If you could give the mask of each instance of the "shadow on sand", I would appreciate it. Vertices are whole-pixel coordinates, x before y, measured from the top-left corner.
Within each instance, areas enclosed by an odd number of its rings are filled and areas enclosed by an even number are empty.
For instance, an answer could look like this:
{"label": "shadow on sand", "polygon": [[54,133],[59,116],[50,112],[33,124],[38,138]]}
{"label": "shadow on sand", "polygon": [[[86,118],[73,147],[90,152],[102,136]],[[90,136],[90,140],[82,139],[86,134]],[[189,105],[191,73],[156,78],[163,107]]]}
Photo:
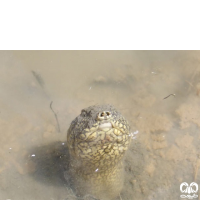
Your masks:
{"label": "shadow on sand", "polygon": [[[54,142],[50,144],[43,146],[36,146],[29,150],[31,156],[30,159],[35,164],[36,168],[34,172],[31,175],[33,178],[42,183],[47,185],[51,185],[59,187],[60,186],[71,187],[70,180],[70,174],[69,177],[67,173],[69,170],[69,153],[65,143],[59,142]],[[64,174],[65,172],[65,176],[64,178]]]}
{"label": "shadow on sand", "polygon": [[[43,146],[36,146],[29,150],[30,154],[30,155],[34,155],[36,156],[30,156],[30,160],[36,165],[35,170],[31,175],[35,180],[41,182],[42,184],[49,185],[57,187],[66,187],[72,189],[74,196],[73,194],[73,199],[82,200],[99,200],[97,199],[91,195],[87,195],[83,197],[79,197],[75,195],[76,193],[76,189],[73,184],[72,178],[70,175],[70,171],[69,152],[65,142],[54,142],[50,144]],[[68,199],[67,197],[66,200]]]}

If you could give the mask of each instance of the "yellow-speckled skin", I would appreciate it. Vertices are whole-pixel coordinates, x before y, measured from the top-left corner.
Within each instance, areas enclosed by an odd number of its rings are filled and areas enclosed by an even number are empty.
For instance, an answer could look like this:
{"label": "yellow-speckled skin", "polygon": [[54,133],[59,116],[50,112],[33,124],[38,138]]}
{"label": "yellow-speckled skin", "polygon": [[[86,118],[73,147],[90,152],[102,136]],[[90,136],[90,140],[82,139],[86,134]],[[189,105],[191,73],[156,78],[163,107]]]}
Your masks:
{"label": "yellow-speckled skin", "polygon": [[130,128],[128,123],[122,115],[111,105],[99,105],[95,106],[92,106],[82,110],[81,114],[73,120],[67,134],[67,143],[70,153],[71,171],[73,175],[74,183],[76,186],[78,194],[83,195],[89,194],[101,199],[112,199],[118,195],[123,185],[123,168],[122,159],[130,143]]}

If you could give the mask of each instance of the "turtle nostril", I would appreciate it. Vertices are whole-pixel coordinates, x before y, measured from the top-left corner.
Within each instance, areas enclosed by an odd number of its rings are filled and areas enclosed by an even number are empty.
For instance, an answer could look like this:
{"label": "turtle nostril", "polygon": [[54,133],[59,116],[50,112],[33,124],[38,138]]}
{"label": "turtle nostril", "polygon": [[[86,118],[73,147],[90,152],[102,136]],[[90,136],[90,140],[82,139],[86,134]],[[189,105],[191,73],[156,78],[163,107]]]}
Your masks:
{"label": "turtle nostril", "polygon": [[108,111],[102,111],[104,112],[100,112],[98,115],[98,117],[102,120],[103,119],[107,119],[111,117],[111,113]]}
{"label": "turtle nostril", "polygon": [[106,114],[103,112],[99,115],[102,117]]}
{"label": "turtle nostril", "polygon": [[110,116],[110,112],[106,112],[106,115],[109,116]]}

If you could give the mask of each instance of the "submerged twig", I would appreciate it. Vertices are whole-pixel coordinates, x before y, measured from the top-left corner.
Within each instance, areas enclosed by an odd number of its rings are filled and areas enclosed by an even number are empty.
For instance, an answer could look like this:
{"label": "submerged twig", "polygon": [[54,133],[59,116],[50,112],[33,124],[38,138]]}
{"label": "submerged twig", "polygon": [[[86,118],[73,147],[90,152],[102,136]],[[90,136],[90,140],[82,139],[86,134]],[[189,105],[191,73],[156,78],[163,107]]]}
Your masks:
{"label": "submerged twig", "polygon": [[171,94],[162,99],[167,99],[170,95],[171,97],[171,95],[175,97],[175,94]]}
{"label": "submerged twig", "polygon": [[39,74],[32,70],[33,71],[31,71],[33,75],[41,87],[43,88],[44,84],[44,82],[42,78]]}
{"label": "submerged twig", "polygon": [[58,130],[60,133],[60,127],[59,122],[57,116],[57,115],[53,109],[52,106],[53,100],[50,104],[50,108],[54,114],[55,117],[57,122]]}

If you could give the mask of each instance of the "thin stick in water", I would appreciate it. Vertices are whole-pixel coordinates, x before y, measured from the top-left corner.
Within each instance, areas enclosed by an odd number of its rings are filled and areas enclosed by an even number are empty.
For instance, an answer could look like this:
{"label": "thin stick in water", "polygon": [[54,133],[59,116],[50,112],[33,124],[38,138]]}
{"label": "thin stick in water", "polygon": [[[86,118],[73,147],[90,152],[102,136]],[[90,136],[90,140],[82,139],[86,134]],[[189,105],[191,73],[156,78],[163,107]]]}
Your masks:
{"label": "thin stick in water", "polygon": [[54,111],[52,107],[53,100],[50,104],[50,108],[54,114],[54,116],[55,116],[58,128],[58,132],[60,132],[60,127],[59,122],[57,116],[57,115]]}
{"label": "thin stick in water", "polygon": [[171,96],[171,95],[175,97],[175,94],[171,94],[162,99],[166,99]]}

